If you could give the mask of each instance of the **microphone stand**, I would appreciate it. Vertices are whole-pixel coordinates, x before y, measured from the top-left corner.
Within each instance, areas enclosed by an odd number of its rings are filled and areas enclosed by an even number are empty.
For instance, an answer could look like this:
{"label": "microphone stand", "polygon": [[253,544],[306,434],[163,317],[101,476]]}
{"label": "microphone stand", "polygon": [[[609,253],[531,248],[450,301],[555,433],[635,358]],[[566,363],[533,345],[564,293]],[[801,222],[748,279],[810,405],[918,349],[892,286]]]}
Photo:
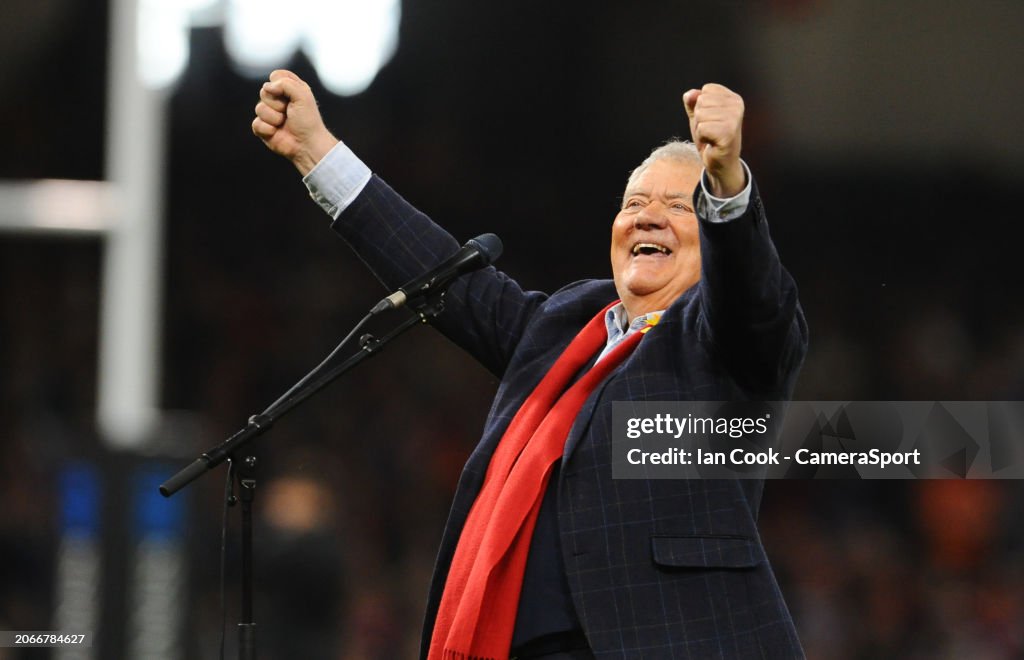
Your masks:
{"label": "microphone stand", "polygon": [[256,482],[255,477],[256,457],[247,455],[236,467],[239,486],[239,499],[241,503],[242,531],[242,599],[241,620],[238,625],[239,641],[238,652],[239,658],[246,660],[256,660],[255,632],[255,622],[253,617],[252,572],[253,559],[252,552],[252,505],[255,495]]}
{"label": "microphone stand", "polygon": [[386,344],[418,323],[426,323],[443,311],[443,291],[422,303],[415,311],[415,315],[405,320],[381,339],[365,333],[360,339],[360,350],[341,363],[330,368],[316,369],[300,382],[309,381],[273,404],[261,413],[251,416],[245,426],[226,440],[203,454],[160,486],[159,491],[165,497],[170,497],[203,474],[229,459],[238,469],[242,515],[242,620],[239,624],[239,660],[256,660],[255,625],[253,618],[252,578],[252,504],[255,494],[255,457],[247,456],[240,461],[235,460],[236,453],[250,441],[269,430],[277,420],[348,371],[381,351]]}

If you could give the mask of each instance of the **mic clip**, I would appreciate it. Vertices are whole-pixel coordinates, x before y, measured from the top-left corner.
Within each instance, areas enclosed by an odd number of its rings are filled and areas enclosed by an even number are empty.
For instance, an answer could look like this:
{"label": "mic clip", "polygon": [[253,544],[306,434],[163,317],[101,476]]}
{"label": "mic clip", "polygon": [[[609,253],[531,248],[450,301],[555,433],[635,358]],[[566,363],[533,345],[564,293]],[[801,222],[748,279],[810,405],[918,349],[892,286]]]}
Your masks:
{"label": "mic clip", "polygon": [[444,299],[447,289],[435,290],[427,295],[421,295],[410,299],[400,288],[377,303],[368,313],[372,316],[377,315],[385,311],[398,308],[407,305],[426,321],[428,317],[437,316],[444,308]]}

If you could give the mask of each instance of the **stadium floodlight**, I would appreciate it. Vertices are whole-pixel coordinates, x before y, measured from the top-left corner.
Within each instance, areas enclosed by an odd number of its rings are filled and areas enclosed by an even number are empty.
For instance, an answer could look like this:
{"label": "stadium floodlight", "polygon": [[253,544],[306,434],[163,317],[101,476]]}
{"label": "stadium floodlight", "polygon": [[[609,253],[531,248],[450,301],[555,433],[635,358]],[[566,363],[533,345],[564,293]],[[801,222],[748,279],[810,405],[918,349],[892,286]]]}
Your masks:
{"label": "stadium floodlight", "polygon": [[241,73],[255,77],[265,77],[269,71],[282,65],[300,49],[308,56],[326,88],[337,95],[355,95],[365,90],[396,51],[401,10],[400,0],[291,0],[283,6],[276,0],[139,0],[138,11],[139,76],[151,89],[162,89],[174,84],[189,63],[189,30],[196,26],[223,26],[226,50],[233,64]]}

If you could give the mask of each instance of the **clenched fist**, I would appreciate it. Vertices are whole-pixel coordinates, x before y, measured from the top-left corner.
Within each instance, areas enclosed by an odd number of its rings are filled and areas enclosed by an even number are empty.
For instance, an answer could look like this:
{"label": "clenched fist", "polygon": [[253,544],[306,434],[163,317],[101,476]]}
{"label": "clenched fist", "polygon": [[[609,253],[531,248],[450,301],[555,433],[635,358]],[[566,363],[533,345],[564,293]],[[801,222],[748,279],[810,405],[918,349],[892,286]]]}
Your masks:
{"label": "clenched fist", "polygon": [[268,82],[264,83],[260,91],[260,100],[255,109],[256,117],[252,123],[252,131],[272,151],[290,160],[304,177],[339,141],[326,129],[310,86],[293,73],[286,70],[275,70],[270,74]]}
{"label": "clenched fist", "polygon": [[688,115],[692,138],[700,152],[711,186],[711,194],[720,197],[731,197],[741,192],[746,185],[744,170],[740,161],[744,107],[743,98],[722,85],[708,83],[699,90],[692,89],[683,94],[683,103]]}

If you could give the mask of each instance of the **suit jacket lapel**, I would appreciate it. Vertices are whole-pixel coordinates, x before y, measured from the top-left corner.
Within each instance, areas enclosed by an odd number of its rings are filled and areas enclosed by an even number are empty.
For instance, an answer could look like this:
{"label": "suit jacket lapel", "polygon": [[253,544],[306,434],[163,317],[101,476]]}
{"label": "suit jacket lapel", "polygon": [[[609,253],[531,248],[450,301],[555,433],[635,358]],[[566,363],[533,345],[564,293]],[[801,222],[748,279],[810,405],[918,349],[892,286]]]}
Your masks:
{"label": "suit jacket lapel", "polygon": [[631,357],[616,367],[608,376],[590,395],[579,412],[567,438],[563,452],[563,464],[568,461],[586,431],[590,427],[590,422],[597,404],[601,397],[604,390],[608,385],[619,373],[629,361]]}

